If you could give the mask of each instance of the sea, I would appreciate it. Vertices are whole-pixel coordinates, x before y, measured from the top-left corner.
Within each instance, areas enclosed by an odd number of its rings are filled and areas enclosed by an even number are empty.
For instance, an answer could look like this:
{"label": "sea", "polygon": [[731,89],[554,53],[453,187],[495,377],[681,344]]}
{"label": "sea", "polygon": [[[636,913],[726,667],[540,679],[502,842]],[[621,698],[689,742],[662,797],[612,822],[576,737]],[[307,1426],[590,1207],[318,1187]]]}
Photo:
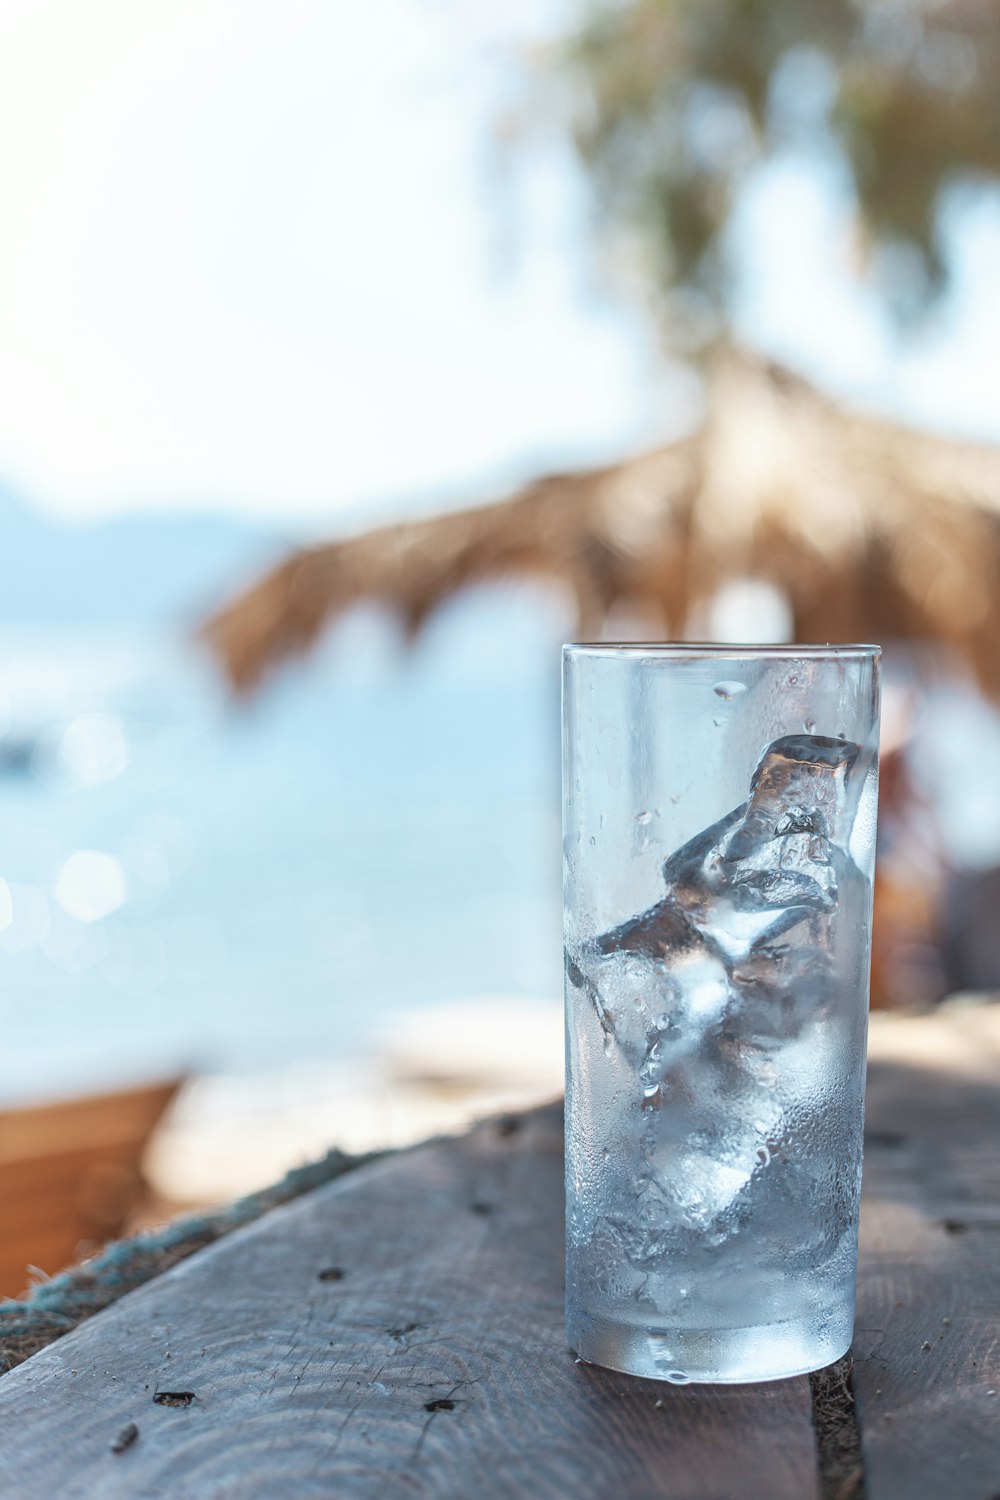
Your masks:
{"label": "sea", "polygon": [[309,660],[288,666],[248,702],[236,702],[204,651],[180,627],[64,627],[0,632],[0,1097],[7,1102],[110,1086],[175,1070],[257,1073],[307,1061],[344,1063],[391,1038],[394,1020],[445,1001],[551,999],[560,993],[559,644],[567,629],[556,600],[526,587],[463,596],[437,613],[417,642],[408,645],[390,615],[361,609],[332,631]]}
{"label": "sea", "polygon": [[[515,1029],[526,1000],[553,1001],[561,992],[559,647],[573,627],[559,594],[526,583],[470,591],[439,609],[413,644],[385,610],[360,608],[332,629],[308,659],[281,668],[249,701],[237,702],[185,622],[0,627],[0,1103],[69,1094],[174,1072],[257,1075],[366,1058],[393,1042],[394,1024],[450,1002],[510,1009]],[[961,682],[927,692],[915,717],[905,676],[885,698],[884,740],[901,717],[916,730],[914,764],[948,859],[957,869],[1000,863],[1000,715]]]}

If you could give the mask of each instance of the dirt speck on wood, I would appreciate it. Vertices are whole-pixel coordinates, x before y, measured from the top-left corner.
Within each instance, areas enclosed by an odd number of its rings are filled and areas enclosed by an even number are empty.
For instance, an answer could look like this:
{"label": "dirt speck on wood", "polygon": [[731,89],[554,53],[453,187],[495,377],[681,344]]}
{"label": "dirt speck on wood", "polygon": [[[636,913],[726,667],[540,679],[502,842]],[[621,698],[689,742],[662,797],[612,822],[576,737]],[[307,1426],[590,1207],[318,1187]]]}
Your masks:
{"label": "dirt speck on wood", "polygon": [[121,1429],[110,1446],[113,1453],[120,1454],[126,1451],[135,1442],[139,1435],[139,1428],[134,1422],[130,1422]]}

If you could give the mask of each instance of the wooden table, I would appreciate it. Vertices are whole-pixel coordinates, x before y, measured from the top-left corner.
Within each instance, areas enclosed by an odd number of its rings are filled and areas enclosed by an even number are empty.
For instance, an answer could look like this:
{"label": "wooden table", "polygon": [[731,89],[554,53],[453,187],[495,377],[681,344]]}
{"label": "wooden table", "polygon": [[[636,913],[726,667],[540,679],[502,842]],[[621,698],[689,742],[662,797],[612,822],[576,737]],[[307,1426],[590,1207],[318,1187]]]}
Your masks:
{"label": "wooden table", "polygon": [[[422,1496],[434,1500],[606,1500],[846,1500],[995,1500],[1000,1491],[1000,1011],[989,1010],[879,1026],[873,1039],[855,1369],[856,1414],[836,1377],[737,1387],[679,1389],[575,1364],[562,1331],[561,1123],[556,1109],[485,1125],[458,1141],[429,1144],[373,1164],[264,1217],[132,1294],[0,1380],[0,1494],[21,1500],[167,1497],[171,1500]],[[139,1435],[119,1453],[111,1445],[130,1422]]]}

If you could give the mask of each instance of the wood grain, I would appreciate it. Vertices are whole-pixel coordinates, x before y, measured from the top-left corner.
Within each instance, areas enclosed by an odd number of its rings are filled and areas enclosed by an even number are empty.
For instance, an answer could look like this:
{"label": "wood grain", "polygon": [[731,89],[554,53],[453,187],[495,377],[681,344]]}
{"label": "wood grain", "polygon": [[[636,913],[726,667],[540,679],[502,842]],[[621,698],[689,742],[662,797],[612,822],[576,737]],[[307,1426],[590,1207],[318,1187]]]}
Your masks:
{"label": "wood grain", "polygon": [[854,1379],[868,1500],[994,1500],[1000,1493],[1000,1153],[997,1148],[1000,1102],[1000,1008],[983,1012],[975,1027],[945,1013],[876,1040],[870,1072]]}
{"label": "wood grain", "polygon": [[[807,1380],[764,1386],[678,1389],[575,1364],[562,1328],[562,1166],[560,1114],[552,1110],[501,1125],[486,1125],[458,1142],[434,1143],[370,1166],[271,1214],[132,1294],[0,1381],[0,1492],[28,1500],[50,1496],[140,1500],[254,1500],[258,1497],[431,1497],[435,1500],[555,1500],[817,1500],[817,1482]],[[155,1394],[194,1392],[188,1405],[156,1403]],[[140,1431],[120,1453],[111,1448],[130,1422]]]}

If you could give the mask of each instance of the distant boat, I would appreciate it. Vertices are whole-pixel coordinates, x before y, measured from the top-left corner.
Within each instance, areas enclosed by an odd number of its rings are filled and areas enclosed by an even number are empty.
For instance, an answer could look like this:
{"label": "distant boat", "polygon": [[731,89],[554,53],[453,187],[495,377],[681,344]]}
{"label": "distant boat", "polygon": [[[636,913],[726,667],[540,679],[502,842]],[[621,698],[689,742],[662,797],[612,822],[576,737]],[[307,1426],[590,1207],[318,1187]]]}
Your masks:
{"label": "distant boat", "polygon": [[38,748],[38,741],[30,737],[15,738],[8,735],[0,736],[0,775],[26,775],[32,770]]}
{"label": "distant boat", "polygon": [[152,1131],[184,1081],[176,1077],[132,1089],[0,1111],[0,1296],[18,1296],[26,1290],[33,1269],[53,1275],[120,1233],[146,1194],[140,1163]]}

